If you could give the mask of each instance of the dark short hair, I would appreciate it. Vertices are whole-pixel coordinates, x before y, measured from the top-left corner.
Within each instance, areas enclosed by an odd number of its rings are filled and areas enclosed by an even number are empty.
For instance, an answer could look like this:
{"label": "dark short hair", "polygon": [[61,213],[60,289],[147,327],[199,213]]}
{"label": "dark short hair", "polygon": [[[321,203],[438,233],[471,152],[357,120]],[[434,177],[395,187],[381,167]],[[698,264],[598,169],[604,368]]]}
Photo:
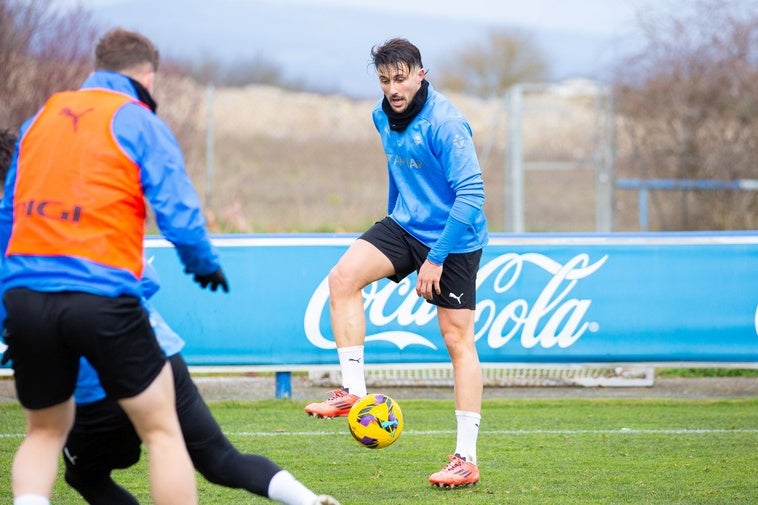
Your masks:
{"label": "dark short hair", "polygon": [[[10,130],[4,129],[0,131],[0,187],[1,187],[11,163],[12,157],[15,149],[15,145],[17,138]],[[0,193],[2,193],[2,189],[0,189]]]}
{"label": "dark short hair", "polygon": [[371,56],[373,64],[376,69],[387,66],[397,66],[406,65],[409,69],[415,66],[423,69],[423,65],[419,49],[414,44],[403,38],[392,38],[380,45],[374,46],[371,51]]}
{"label": "dark short hair", "polygon": [[95,50],[95,69],[119,72],[131,69],[139,65],[150,64],[155,72],[157,71],[159,62],[159,52],[152,42],[146,37],[138,33],[120,28],[115,28],[105,33],[98,43]]}

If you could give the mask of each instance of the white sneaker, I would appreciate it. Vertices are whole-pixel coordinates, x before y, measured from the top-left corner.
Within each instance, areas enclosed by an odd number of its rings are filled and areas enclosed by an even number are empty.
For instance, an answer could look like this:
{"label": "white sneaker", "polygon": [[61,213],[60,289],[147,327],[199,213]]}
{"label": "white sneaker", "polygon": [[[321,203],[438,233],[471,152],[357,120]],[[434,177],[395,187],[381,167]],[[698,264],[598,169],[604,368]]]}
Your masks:
{"label": "white sneaker", "polygon": [[340,503],[334,498],[330,496],[326,495],[319,495],[313,503],[312,505],[340,505]]}

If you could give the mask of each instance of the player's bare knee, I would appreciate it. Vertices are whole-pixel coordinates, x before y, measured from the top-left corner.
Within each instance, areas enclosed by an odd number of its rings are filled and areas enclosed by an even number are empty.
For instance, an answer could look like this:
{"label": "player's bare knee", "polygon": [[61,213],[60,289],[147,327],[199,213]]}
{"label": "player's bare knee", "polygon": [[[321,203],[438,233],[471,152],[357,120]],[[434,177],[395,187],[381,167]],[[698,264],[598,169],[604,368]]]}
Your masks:
{"label": "player's bare knee", "polygon": [[444,340],[448,353],[453,361],[456,361],[460,359],[470,359],[476,357],[476,349],[473,339],[467,335],[454,332],[443,335]]}
{"label": "player's bare knee", "polygon": [[338,298],[350,296],[354,292],[361,288],[356,288],[351,280],[351,276],[339,264],[330,270],[328,277],[328,283],[330,295],[331,298]]}

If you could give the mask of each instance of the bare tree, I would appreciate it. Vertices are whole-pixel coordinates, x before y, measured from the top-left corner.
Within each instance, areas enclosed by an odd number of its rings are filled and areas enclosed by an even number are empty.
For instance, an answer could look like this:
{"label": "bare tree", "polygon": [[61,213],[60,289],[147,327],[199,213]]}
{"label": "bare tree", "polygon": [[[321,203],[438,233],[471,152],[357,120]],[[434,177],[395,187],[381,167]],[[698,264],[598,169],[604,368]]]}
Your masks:
{"label": "bare tree", "polygon": [[79,7],[66,10],[56,8],[52,0],[41,0],[32,2],[20,0],[0,0],[0,67],[2,71],[0,82],[0,125],[17,130],[25,119],[34,114],[51,93],[62,90],[76,88],[91,68],[93,43],[96,37],[97,29],[88,12]]}
{"label": "bare tree", "polygon": [[[756,176],[758,153],[758,10],[746,8],[750,2],[730,2],[726,0],[698,0],[677,3],[674,11],[662,12],[660,7],[645,11],[638,20],[647,44],[642,51],[625,59],[619,68],[616,83],[617,107],[623,119],[621,143],[630,147],[619,159],[618,172],[629,177],[652,178],[701,179],[728,181]],[[655,208],[656,227],[662,229],[755,229],[758,225],[758,193],[754,191],[683,191],[652,194],[651,201]]]}
{"label": "bare tree", "polygon": [[[78,88],[93,68],[95,43],[102,30],[93,20],[91,12],[81,7],[63,8],[52,0],[0,0],[0,106],[0,128],[17,132],[24,120],[34,115],[50,96],[56,92]],[[161,105],[158,111],[161,116],[172,128],[185,154],[188,172],[196,179],[201,179],[204,146],[198,113],[202,110],[203,98],[202,88],[183,74],[182,67],[169,58],[162,58],[161,74],[156,91],[156,99]]]}
{"label": "bare tree", "polygon": [[191,59],[182,58],[177,60],[182,73],[200,83],[226,87],[243,87],[251,85],[268,85],[290,90],[318,92],[328,92],[330,91],[319,90],[303,81],[286,76],[280,66],[260,54],[246,57],[239,57],[230,61],[222,61],[219,57],[209,54]]}
{"label": "bare tree", "polygon": [[449,90],[487,98],[500,95],[513,85],[520,82],[539,82],[545,79],[547,72],[546,59],[536,45],[526,36],[517,32],[501,30],[492,30],[484,43],[471,43],[454,53],[440,69],[439,86]]}

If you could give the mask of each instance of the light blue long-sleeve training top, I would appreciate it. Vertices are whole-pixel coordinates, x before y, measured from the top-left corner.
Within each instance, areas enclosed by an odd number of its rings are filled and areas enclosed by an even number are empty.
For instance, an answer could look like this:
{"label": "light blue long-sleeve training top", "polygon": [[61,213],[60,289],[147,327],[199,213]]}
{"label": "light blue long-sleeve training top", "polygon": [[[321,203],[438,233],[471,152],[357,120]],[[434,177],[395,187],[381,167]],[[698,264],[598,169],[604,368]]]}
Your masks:
{"label": "light blue long-sleeve training top", "polygon": [[386,156],[389,173],[388,215],[419,241],[431,248],[427,258],[433,263],[442,264],[449,253],[471,252],[482,248],[488,241],[487,225],[483,207],[485,197],[482,177],[469,124],[455,106],[429,84],[427,100],[423,108],[404,131],[391,131],[386,113],[378,102],[372,113],[374,124],[380,135]]}

